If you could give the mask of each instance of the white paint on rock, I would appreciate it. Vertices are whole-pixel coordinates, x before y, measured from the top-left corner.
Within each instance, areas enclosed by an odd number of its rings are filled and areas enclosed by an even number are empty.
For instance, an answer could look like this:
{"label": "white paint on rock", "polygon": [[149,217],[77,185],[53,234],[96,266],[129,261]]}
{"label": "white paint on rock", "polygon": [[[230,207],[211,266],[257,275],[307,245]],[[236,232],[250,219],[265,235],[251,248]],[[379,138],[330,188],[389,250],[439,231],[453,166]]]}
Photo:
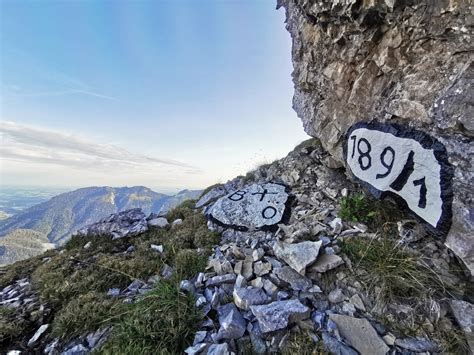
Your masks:
{"label": "white paint on rock", "polygon": [[266,226],[270,226],[278,224],[282,219],[285,211],[288,195],[285,191],[285,186],[273,183],[267,183],[263,184],[253,184],[243,189],[232,192],[220,198],[210,209],[208,213],[211,217],[224,225],[239,228],[245,228],[251,230],[259,229]]}
{"label": "white paint on rock", "polygon": [[[379,191],[389,191],[398,195],[404,199],[411,210],[434,227],[436,227],[442,215],[443,202],[441,198],[441,167],[434,154],[434,150],[423,148],[421,144],[414,139],[397,137],[390,133],[364,128],[356,128],[350,135],[347,141],[347,154],[346,161],[355,176],[371,185]],[[401,190],[397,191],[390,186],[402,172],[411,152],[413,152],[413,171]],[[419,182],[423,177],[426,190],[425,204],[422,203],[422,187]],[[371,145],[369,149],[366,141]]]}

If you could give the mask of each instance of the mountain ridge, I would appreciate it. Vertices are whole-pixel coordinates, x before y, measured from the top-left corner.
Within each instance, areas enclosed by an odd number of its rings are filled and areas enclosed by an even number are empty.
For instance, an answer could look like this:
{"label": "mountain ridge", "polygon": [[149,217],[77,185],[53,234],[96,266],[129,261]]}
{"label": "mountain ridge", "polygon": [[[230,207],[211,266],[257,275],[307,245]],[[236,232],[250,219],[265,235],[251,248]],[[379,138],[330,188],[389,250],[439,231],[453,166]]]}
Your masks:
{"label": "mountain ridge", "polygon": [[[22,253],[18,250],[22,245],[12,244],[11,240],[20,235],[42,235],[51,243],[57,246],[64,244],[74,232],[84,226],[115,213],[135,208],[140,208],[146,214],[163,212],[179,204],[188,198],[197,198],[202,191],[196,190],[183,190],[175,195],[169,195],[156,192],[145,186],[119,187],[100,186],[94,186],[79,189],[57,195],[46,201],[26,209],[13,216],[0,221],[0,247],[15,250],[5,251],[0,258],[0,264],[5,264],[18,260]],[[4,260],[6,255],[17,255],[13,260]],[[31,256],[31,250],[28,250],[27,256]]]}

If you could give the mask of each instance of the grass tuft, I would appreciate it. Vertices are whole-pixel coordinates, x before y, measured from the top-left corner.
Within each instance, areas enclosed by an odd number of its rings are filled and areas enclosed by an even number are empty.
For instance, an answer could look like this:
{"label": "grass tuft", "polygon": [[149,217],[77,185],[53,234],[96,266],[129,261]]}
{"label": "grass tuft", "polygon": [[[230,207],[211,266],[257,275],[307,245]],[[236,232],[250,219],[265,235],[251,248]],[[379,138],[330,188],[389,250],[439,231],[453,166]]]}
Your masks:
{"label": "grass tuft", "polygon": [[128,310],[119,322],[115,325],[111,338],[98,353],[107,354],[132,354],[155,353],[158,349],[161,354],[180,354],[191,342],[202,316],[195,308],[193,297],[180,292],[177,284],[171,281],[163,281],[158,284],[156,288],[134,304],[128,306]]}
{"label": "grass tuft", "polygon": [[120,314],[120,304],[115,300],[108,298],[103,294],[95,292],[90,292],[85,294],[80,295],[76,298],[74,298],[62,308],[61,313],[55,317],[52,326],[52,334],[63,339],[70,339],[98,329],[102,326],[104,322],[116,317]]}
{"label": "grass tuft", "polygon": [[194,276],[205,268],[207,264],[207,255],[200,253],[195,250],[191,249],[185,249],[178,252],[175,258],[175,264],[178,275],[183,279],[189,278]]}
{"label": "grass tuft", "polygon": [[446,286],[433,270],[421,256],[410,253],[406,251],[394,241],[384,238],[378,240],[361,238],[346,238],[341,244],[341,250],[352,260],[354,269],[362,268],[368,273],[361,277],[365,283],[369,291],[374,291],[376,287],[380,291],[376,292],[378,300],[384,302],[400,300],[421,299],[436,295],[444,295],[447,291]]}

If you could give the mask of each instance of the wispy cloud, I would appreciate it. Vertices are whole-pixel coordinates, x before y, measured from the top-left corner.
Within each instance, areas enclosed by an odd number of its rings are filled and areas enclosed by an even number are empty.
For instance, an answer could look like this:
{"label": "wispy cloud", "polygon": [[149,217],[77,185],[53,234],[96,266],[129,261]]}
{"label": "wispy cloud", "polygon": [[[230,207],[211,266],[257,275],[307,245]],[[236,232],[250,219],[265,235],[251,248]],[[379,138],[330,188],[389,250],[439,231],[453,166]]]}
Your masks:
{"label": "wispy cloud", "polygon": [[0,155],[2,159],[18,161],[28,163],[52,164],[76,169],[107,172],[108,173],[119,173],[123,174],[129,171],[137,172],[141,171],[145,174],[153,174],[159,172],[178,172],[182,174],[194,174],[202,172],[199,168],[176,160],[152,157],[131,152],[121,147],[115,145],[98,143],[83,137],[52,130],[23,125],[12,122],[0,122]]}
{"label": "wispy cloud", "polygon": [[71,89],[69,90],[48,91],[29,93],[21,94],[21,96],[26,97],[43,97],[54,96],[77,95],[81,95],[92,96],[98,98],[110,100],[117,100],[117,98],[110,96],[105,95],[91,91],[83,90]]}

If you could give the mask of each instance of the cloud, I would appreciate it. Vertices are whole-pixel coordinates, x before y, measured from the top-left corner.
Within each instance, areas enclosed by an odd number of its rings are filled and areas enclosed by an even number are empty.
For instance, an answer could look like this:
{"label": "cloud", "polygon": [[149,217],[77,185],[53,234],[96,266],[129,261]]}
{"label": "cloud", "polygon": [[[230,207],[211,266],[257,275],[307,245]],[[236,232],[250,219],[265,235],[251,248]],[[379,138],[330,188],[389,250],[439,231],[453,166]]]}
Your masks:
{"label": "cloud", "polygon": [[196,174],[201,173],[200,169],[191,165],[175,160],[152,157],[131,152],[119,146],[107,144],[101,144],[79,136],[51,130],[22,125],[12,122],[0,122],[0,155],[3,159],[26,163],[52,164],[70,168],[114,174],[115,173],[124,174],[128,172],[133,173],[153,174],[162,173]]}
{"label": "cloud", "polygon": [[25,94],[21,94],[21,96],[26,97],[35,97],[52,96],[77,95],[81,95],[92,96],[98,98],[110,100],[117,100],[117,98],[110,96],[105,95],[91,91],[85,90],[73,89],[68,90],[48,91]]}

